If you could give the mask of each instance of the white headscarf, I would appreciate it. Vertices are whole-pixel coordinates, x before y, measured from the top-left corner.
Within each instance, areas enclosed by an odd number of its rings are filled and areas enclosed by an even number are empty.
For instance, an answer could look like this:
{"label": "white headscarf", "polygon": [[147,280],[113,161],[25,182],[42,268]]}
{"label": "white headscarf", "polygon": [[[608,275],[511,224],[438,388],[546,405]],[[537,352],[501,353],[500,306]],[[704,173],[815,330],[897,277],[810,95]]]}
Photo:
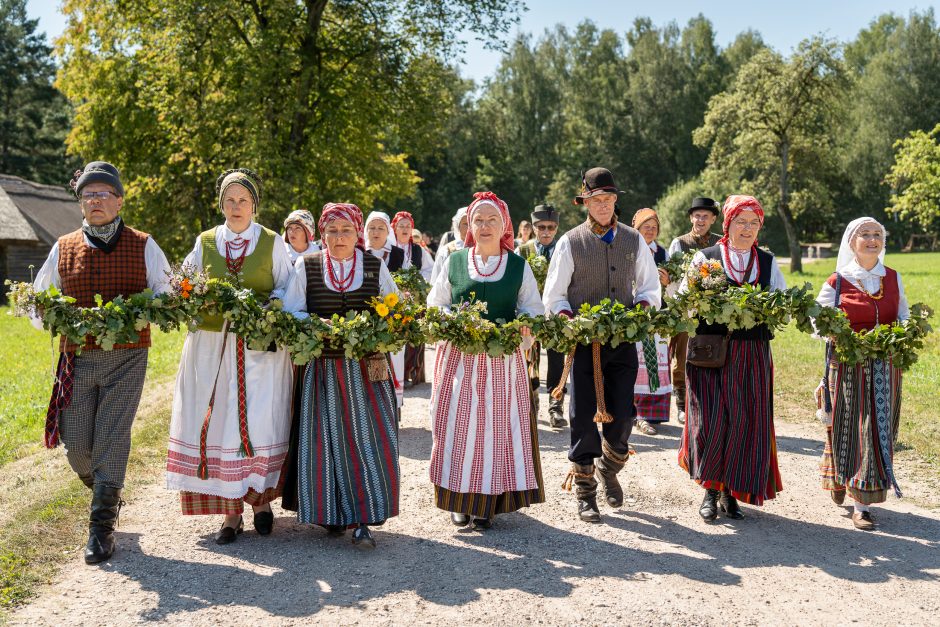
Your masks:
{"label": "white headscarf", "polygon": [[460,207],[455,214],[452,219],[452,232],[456,241],[463,242],[463,237],[461,237],[459,229],[459,224],[461,219],[467,215],[468,207]]}
{"label": "white headscarf", "polygon": [[368,235],[367,231],[370,223],[375,220],[378,220],[384,222],[388,231],[388,235],[384,249],[390,249],[390,246],[394,244],[395,240],[394,232],[392,230],[389,216],[385,212],[377,211],[371,211],[366,220],[364,226],[364,232],[366,232],[366,245],[368,248]]}
{"label": "white headscarf", "polygon": [[[839,250],[836,268],[836,272],[843,274],[846,269],[852,264],[856,262],[855,252],[852,246],[852,242],[861,226],[868,223],[875,223],[881,230],[883,243],[886,243],[886,232],[883,225],[873,218],[869,217],[861,217],[854,220],[848,224],[844,233]],[[885,247],[883,246],[879,258],[879,263],[883,264],[885,255]]]}

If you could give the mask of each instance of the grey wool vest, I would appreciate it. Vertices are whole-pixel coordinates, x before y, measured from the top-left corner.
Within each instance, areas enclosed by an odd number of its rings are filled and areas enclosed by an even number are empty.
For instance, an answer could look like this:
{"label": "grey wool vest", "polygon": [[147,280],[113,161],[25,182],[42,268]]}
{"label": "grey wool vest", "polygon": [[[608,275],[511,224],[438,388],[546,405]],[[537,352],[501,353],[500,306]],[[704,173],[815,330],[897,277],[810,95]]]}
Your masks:
{"label": "grey wool vest", "polygon": [[575,270],[568,288],[568,300],[575,313],[585,303],[595,305],[605,298],[618,301],[630,308],[634,305],[633,297],[634,293],[636,256],[644,242],[638,231],[618,222],[615,237],[609,245],[593,233],[589,225],[585,222],[567,233]]}

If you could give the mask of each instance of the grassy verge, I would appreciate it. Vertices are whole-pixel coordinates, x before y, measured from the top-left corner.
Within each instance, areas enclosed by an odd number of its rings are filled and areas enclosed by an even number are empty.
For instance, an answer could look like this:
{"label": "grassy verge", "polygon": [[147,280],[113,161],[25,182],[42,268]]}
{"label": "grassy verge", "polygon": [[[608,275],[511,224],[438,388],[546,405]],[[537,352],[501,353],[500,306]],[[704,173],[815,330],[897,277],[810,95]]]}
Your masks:
{"label": "grassy verge", "polygon": [[[940,387],[940,370],[936,367],[940,359],[940,253],[915,253],[911,254],[888,254],[886,264],[900,273],[909,302],[925,302],[937,312],[932,322],[936,331],[928,337],[924,350],[915,366],[904,375],[899,448],[912,448],[930,463],[936,476],[940,477],[940,426],[935,415],[937,392]],[[823,362],[823,350],[821,342],[797,331],[791,326],[778,336],[773,345],[775,368],[775,409],[777,414],[791,421],[814,420],[814,405],[812,394],[822,374]],[[828,259],[805,265],[803,274],[791,275],[786,272],[788,284],[792,286],[810,282],[817,291],[835,269],[835,259]]]}
{"label": "grassy verge", "polygon": [[[7,493],[8,501],[4,502],[4,522],[0,529],[0,624],[6,611],[27,599],[39,585],[48,581],[64,561],[73,559],[75,550],[83,546],[87,536],[87,516],[90,493],[69,469],[61,449],[45,452],[36,442],[41,436],[42,422],[33,414],[8,423],[5,418],[0,430],[4,438],[16,438],[15,446],[10,446],[4,476],[0,478],[0,489]],[[126,495],[133,499],[134,490],[157,475],[165,457],[172,380],[177,366],[184,335],[180,333],[166,334],[155,332],[144,395],[135,423]],[[41,397],[48,397],[49,379],[43,373],[40,383],[29,383],[30,371],[22,370],[16,373],[24,387],[14,388],[19,394],[35,384]],[[0,324],[3,334],[9,319],[4,318]],[[46,411],[42,400],[40,412]]]}

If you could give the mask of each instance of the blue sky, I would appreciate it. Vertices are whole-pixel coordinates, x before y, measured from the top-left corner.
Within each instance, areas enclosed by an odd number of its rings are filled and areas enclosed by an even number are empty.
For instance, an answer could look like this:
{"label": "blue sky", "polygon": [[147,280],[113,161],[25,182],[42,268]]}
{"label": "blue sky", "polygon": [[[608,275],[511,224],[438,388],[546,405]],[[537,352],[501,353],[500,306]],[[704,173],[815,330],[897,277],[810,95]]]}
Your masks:
{"label": "blue sky", "polygon": [[[680,26],[699,13],[703,13],[715,26],[718,43],[723,46],[731,42],[738,33],[752,27],[761,33],[765,41],[780,52],[787,53],[804,38],[819,33],[843,41],[850,40],[879,14],[891,11],[905,16],[912,10],[924,10],[937,5],[931,2],[911,2],[904,0],[810,0],[768,1],[764,0],[695,2],[684,0],[660,0],[653,2],[598,0],[527,0],[528,11],[523,14],[519,25],[513,32],[529,32],[537,35],[559,23],[572,27],[584,19],[591,19],[596,23],[623,33],[627,31],[636,17],[650,17],[657,26],[675,20]],[[500,53],[484,49],[482,43],[470,41],[464,55],[463,74],[480,82],[495,70],[499,62]],[[40,19],[40,27],[51,39],[61,33],[66,22],[59,12],[60,0],[27,0],[29,15]]]}

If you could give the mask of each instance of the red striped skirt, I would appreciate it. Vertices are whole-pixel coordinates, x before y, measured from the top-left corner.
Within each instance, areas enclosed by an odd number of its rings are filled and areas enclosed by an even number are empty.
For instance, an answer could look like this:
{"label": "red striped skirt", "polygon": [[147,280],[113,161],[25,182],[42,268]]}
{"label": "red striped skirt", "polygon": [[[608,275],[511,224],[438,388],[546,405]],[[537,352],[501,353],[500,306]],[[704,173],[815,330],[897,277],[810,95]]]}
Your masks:
{"label": "red striped skirt", "polygon": [[730,340],[727,361],[723,368],[701,368],[690,364],[686,365],[687,415],[678,462],[697,483],[706,488],[729,490],[734,497],[747,504],[760,505],[783,489],[778,465],[773,418],[773,366],[769,342],[750,340]]}

